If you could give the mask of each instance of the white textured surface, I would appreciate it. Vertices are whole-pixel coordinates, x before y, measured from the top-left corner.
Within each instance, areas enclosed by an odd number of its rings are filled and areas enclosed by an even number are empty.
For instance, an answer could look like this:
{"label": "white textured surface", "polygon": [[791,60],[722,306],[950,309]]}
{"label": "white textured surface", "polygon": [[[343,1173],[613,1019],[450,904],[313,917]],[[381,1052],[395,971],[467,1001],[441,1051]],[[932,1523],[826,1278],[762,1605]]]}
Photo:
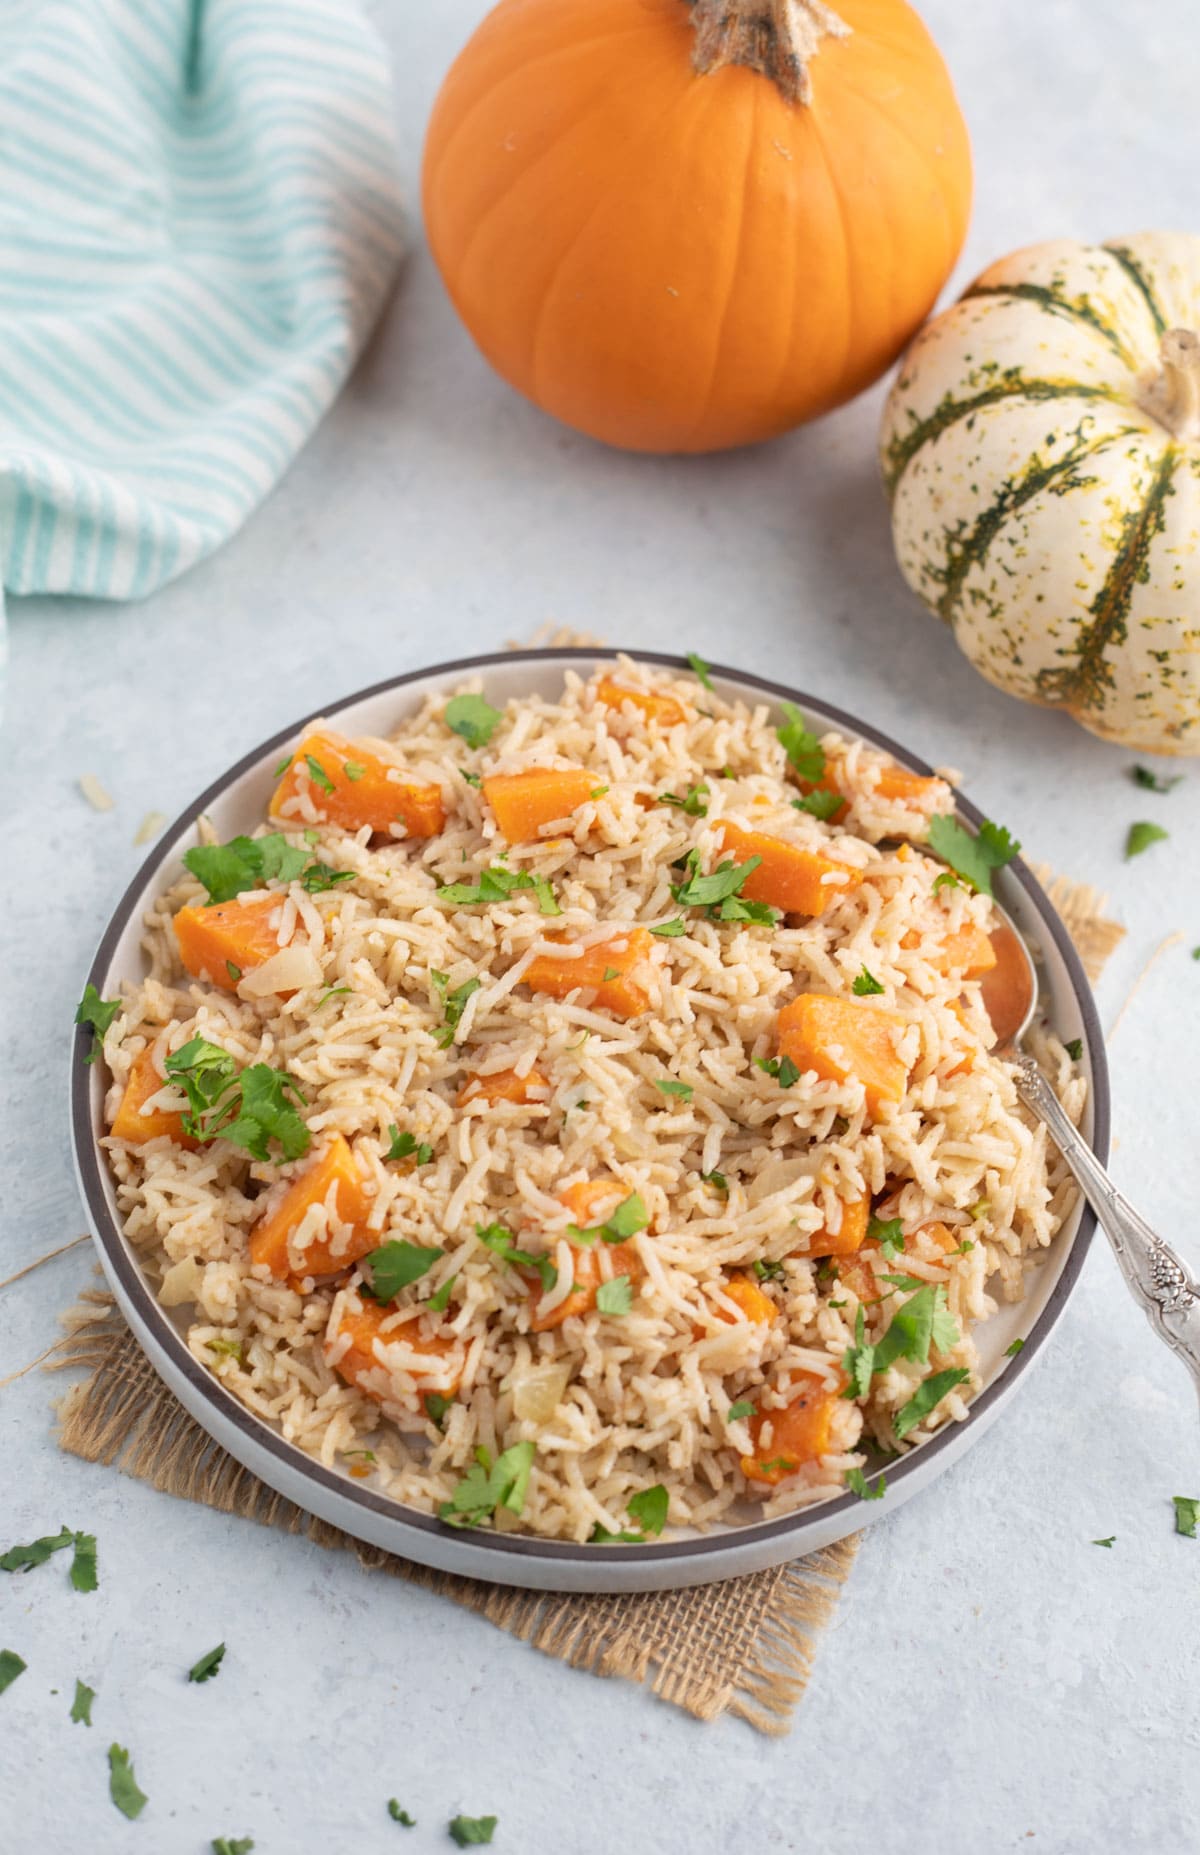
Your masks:
{"label": "white textured surface", "polygon": [[[1200,1795],[1196,1654],[1200,1545],[1173,1536],[1170,1495],[1200,1492],[1195,1399],[1097,1249],[1059,1340],[1014,1410],[960,1467],[868,1539],[791,1737],[770,1743],[730,1720],[704,1729],[627,1686],[573,1674],[440,1601],[361,1573],[348,1560],[169,1499],[56,1454],[40,1373],[0,1392],[4,1545],[68,1523],[99,1534],[101,1589],[73,1594],[62,1560],[0,1585],[0,1644],[20,1651],[30,1669],[0,1700],[4,1849],[200,1855],[214,1834],[255,1835],[256,1854],[441,1849],[453,1813],[498,1814],[497,1851],[596,1851],[647,1845],[664,1855],[983,1851],[1167,1850],[1194,1847]],[[1158,940],[1176,928],[1187,935],[1149,977],[1113,1043],[1118,1179],[1194,1260],[1195,1036],[1200,970],[1186,955],[1200,939],[1199,768],[1166,800],[1138,792],[1124,776],[1129,757],[985,687],[904,590],[895,569],[872,453],[879,396],[758,453],[690,463],[636,460],[599,450],[546,423],[489,376],[451,317],[424,251],[415,251],[382,335],[331,419],[251,527],[208,566],[138,609],[16,604],[3,778],[8,863],[0,1125],[6,1154],[2,1275],[83,1228],[68,1159],[64,1077],[67,1027],[96,937],[141,855],[130,842],[147,809],[173,812],[245,747],[330,696],[418,663],[493,646],[552,617],[631,644],[696,650],[818,689],[965,774],[972,791],[1041,858],[1110,889],[1130,933],[1100,992],[1107,1023]],[[1156,224],[1189,224],[1194,202],[1194,73],[1200,30],[1184,0],[1158,6],[1130,44],[1128,8],[1066,0],[1024,12],[930,0],[924,10],[953,68],[976,142],[979,199],[963,278],[1011,246],[1064,232],[1097,238]],[[377,8],[397,55],[400,128],[410,176],[436,80],[482,7],[477,0]],[[89,1276],[80,1250],[0,1294],[0,1377],[51,1343],[56,1311]],[[130,1747],[151,1805],[132,1827],[108,1803],[104,1751],[113,1738]],[[1120,857],[1128,822],[1159,817],[1173,837],[1127,868]],[[220,1638],[229,1652],[218,1680],[189,1688],[182,1672]],[[66,1719],[77,1674],[99,1690],[92,1731]],[[74,781],[94,771],[118,801],[111,814],[91,812]],[[393,1794],[420,1820],[408,1833],[385,1818]]]}

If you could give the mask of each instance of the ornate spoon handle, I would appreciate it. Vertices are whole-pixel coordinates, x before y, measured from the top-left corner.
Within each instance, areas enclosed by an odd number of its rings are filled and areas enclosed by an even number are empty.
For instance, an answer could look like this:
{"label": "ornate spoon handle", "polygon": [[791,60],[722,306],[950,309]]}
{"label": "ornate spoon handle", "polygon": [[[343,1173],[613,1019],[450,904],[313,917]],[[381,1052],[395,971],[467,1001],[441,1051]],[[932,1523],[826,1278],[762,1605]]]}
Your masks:
{"label": "ornate spoon handle", "polygon": [[1066,1114],[1050,1086],[1030,1055],[1015,1053],[1016,1085],[1022,1099],[1045,1124],[1105,1231],[1130,1290],[1143,1307],[1157,1333],[1188,1368],[1200,1392],[1200,1285],[1175,1251],[1157,1236],[1117,1189]]}

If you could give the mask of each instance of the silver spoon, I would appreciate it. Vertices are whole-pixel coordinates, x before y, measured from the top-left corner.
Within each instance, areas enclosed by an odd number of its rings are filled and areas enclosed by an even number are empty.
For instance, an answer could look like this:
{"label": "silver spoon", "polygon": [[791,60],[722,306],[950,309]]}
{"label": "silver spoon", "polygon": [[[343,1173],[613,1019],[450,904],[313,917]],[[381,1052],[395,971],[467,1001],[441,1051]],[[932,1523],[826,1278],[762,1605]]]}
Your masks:
{"label": "silver spoon", "polygon": [[995,1054],[1014,1065],[1017,1094],[1045,1126],[1104,1230],[1129,1289],[1145,1311],[1155,1332],[1186,1366],[1200,1392],[1200,1284],[1174,1249],[1157,1236],[1118,1190],[1068,1116],[1033,1058],[1020,1047],[1036,1011],[1038,992],[1037,973],[1027,944],[1007,914],[996,904],[1003,923],[991,936],[998,963],[981,984],[996,1035]]}

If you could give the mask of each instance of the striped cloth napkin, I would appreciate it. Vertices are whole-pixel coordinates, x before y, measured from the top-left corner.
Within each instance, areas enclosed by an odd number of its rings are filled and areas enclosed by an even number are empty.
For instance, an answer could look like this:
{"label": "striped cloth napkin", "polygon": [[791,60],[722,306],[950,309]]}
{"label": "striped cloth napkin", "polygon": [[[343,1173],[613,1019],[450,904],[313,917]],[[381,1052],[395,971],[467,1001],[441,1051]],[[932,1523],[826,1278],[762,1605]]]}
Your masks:
{"label": "striped cloth napkin", "polygon": [[381,43],[352,0],[5,0],[0,7],[0,562],[4,587],[15,593],[56,592],[119,599],[143,596],[203,558],[236,530],[277,481],[336,395],[382,304],[402,250],[388,63]]}

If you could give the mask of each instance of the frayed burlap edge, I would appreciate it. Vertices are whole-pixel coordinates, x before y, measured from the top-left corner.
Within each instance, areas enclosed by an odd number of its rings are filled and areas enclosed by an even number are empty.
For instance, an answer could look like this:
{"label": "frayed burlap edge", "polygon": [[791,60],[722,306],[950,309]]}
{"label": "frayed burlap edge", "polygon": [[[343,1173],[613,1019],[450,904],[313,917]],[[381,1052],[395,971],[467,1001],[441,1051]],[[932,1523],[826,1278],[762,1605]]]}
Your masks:
{"label": "frayed burlap edge", "polygon": [[785,1733],[810,1677],[817,1637],[830,1618],[857,1551],[857,1536],[791,1565],[717,1585],[662,1593],[619,1595],[539,1593],[500,1587],[423,1568],[356,1540],[272,1491],[211,1440],[160,1380],[106,1292],[90,1289],[64,1317],[69,1337],[46,1369],[84,1372],[58,1405],[59,1447],[88,1461],[115,1467],[163,1492],[311,1539],[321,1547],[351,1550],[366,1571],[382,1571],[449,1598],[530,1645],[582,1671],[645,1683],[655,1695],[706,1722],[727,1711],[768,1734]]}

